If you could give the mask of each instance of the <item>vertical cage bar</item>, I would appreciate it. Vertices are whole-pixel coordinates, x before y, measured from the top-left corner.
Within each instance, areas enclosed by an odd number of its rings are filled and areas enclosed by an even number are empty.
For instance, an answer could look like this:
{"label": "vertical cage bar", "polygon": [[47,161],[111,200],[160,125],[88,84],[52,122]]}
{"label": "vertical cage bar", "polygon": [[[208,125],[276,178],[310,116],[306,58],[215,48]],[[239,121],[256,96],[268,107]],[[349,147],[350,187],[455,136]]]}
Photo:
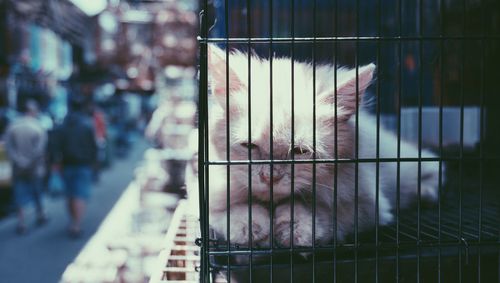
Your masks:
{"label": "vertical cage bar", "polygon": [[[461,80],[460,89],[460,139],[459,168],[459,243],[461,247],[464,243],[463,228],[463,174],[464,152],[464,91],[465,85],[464,81],[465,63],[465,48],[466,22],[466,0],[462,0],[462,11],[463,15],[462,20],[462,34],[463,38],[460,41],[461,54],[460,59],[461,59],[460,70],[460,82]],[[462,259],[462,249],[460,248],[459,251],[459,282],[462,282],[463,278],[463,272],[462,268],[463,264]]]}
{"label": "vertical cage bar", "polygon": [[354,220],[354,247],[354,282],[358,282],[358,262],[359,234],[358,236],[359,229],[358,225],[359,193],[359,160],[359,108],[359,67],[359,44],[360,28],[359,30],[360,20],[359,11],[360,7],[359,0],[356,0],[356,25],[355,54],[356,86],[356,95],[355,102],[356,106],[355,117],[355,142],[356,140],[355,149],[355,162],[354,195],[355,199]]}
{"label": "vertical cage bar", "polygon": [[[251,91],[252,84],[251,79],[251,55],[252,57],[251,42],[252,35],[251,24],[252,24],[251,17],[252,10],[251,4],[251,0],[246,0],[247,18],[247,31],[248,35],[247,52],[247,64],[248,96],[247,100],[248,106],[248,140],[251,144],[252,140],[252,133],[251,122],[252,118]],[[252,149],[250,146],[248,149],[248,160],[250,161],[248,165],[248,201],[249,229],[249,244],[248,248],[250,252],[249,255],[249,282],[253,282],[253,229],[252,208],[253,203],[252,194],[252,163],[251,165],[252,157]]]}
{"label": "vertical cage bar", "polygon": [[[333,204],[333,241],[334,245],[333,260],[333,279],[334,283],[338,282],[337,281],[337,247],[338,243],[337,234],[338,230],[337,223],[337,211],[338,202],[337,204],[338,186],[338,162],[334,163],[334,181]],[[337,88],[338,56],[338,40],[334,40],[334,106],[334,132],[334,157],[335,161],[339,160],[338,159],[338,94]],[[335,0],[334,5],[335,14],[334,27],[334,34],[336,38],[338,35],[338,1],[340,0]]]}
{"label": "vertical cage bar", "polygon": [[484,119],[485,95],[485,91],[484,87],[485,83],[485,60],[484,56],[486,51],[485,48],[485,23],[484,25],[485,20],[484,1],[480,1],[481,9],[481,38],[480,43],[481,47],[480,70],[480,120],[479,149],[479,208],[478,231],[478,240],[479,244],[478,253],[478,266],[477,270],[478,274],[477,280],[481,283],[481,265],[482,245],[481,247],[482,239],[482,233],[483,235],[482,227],[483,215],[482,217],[483,209],[483,185],[484,179],[483,175],[484,165]]}
{"label": "vertical cage bar", "polygon": [[417,282],[420,282],[421,278],[420,273],[420,268],[421,252],[420,248],[421,240],[421,188],[422,164],[421,160],[422,156],[422,109],[423,105],[422,99],[423,77],[423,25],[423,0],[418,0],[419,5],[418,10],[419,15],[418,22],[419,20],[418,31],[419,37],[418,42],[419,54],[419,71],[418,106],[418,151],[417,174]]}
{"label": "vertical cage bar", "polygon": [[[376,97],[377,101],[376,106],[376,157],[376,192],[375,215],[375,283],[379,283],[379,212],[380,182],[380,138],[380,119],[381,111],[380,107],[381,101],[381,83],[382,82],[378,81],[376,87]],[[377,0],[377,35],[378,37],[376,49],[376,55],[377,69],[381,71],[381,59],[380,61],[381,53],[381,43],[380,39],[382,35],[382,22],[381,18],[382,8],[382,0]]]}
{"label": "vertical cage bar", "polygon": [[439,43],[440,53],[439,57],[440,59],[440,66],[439,70],[440,74],[440,87],[439,110],[439,155],[441,156],[441,160],[439,161],[438,184],[438,242],[439,246],[438,251],[438,282],[441,282],[442,275],[441,271],[442,265],[441,243],[442,235],[442,201],[441,194],[443,183],[443,161],[442,159],[444,151],[443,150],[443,107],[445,91],[444,86],[444,66],[445,62],[444,55],[444,45],[445,41],[444,37],[445,33],[445,12],[444,0],[439,0],[440,14],[440,39]]}
{"label": "vertical cage bar", "polygon": [[[273,140],[273,75],[273,36],[273,0],[270,0],[269,5],[270,9],[269,14],[269,36],[270,40],[269,45],[269,63],[270,69],[269,73],[270,89],[270,102],[270,141],[269,139],[270,147],[270,157],[271,161],[270,168],[270,180],[273,180],[274,160],[274,156],[273,149],[274,151]],[[274,261],[274,219],[274,182],[271,182],[270,187],[270,251],[271,249],[270,258],[270,282],[273,283]]]}
{"label": "vertical cage bar", "polygon": [[312,50],[313,72],[313,89],[312,91],[313,107],[313,160],[314,160],[312,169],[313,179],[312,218],[312,262],[312,282],[315,283],[316,281],[316,216],[316,184],[316,161],[315,163],[316,155],[316,62],[316,18],[317,14],[316,0],[313,0],[313,45]]}
{"label": "vertical cage bar", "polygon": [[208,246],[209,242],[208,203],[208,185],[207,181],[208,175],[208,143],[206,139],[208,135],[208,116],[207,112],[208,100],[208,68],[207,64],[208,60],[207,40],[208,34],[208,17],[207,13],[208,9],[208,0],[204,0],[203,5],[203,11],[201,21],[201,29],[202,37],[200,40],[200,58],[199,103],[199,118],[198,125],[199,129],[198,138],[198,176],[200,216],[200,224],[202,241],[201,250],[201,281],[209,282],[210,278],[209,267],[209,251]]}
{"label": "vertical cage bar", "polygon": [[[229,92],[230,88],[229,77],[230,66],[229,47],[229,13],[228,0],[225,0],[224,14],[225,18],[224,20],[225,26],[226,44],[225,42],[226,70],[226,110],[226,160],[231,161],[230,152],[230,111],[228,111],[230,108],[230,97]],[[231,229],[230,219],[231,215],[230,210],[230,186],[231,180],[230,174],[231,174],[229,162],[226,166],[226,179],[227,185],[226,190],[226,211],[227,241],[227,267],[228,265],[227,273],[227,277],[228,283],[231,283],[232,278],[231,273],[231,263],[230,259],[231,245],[230,233]]]}
{"label": "vertical cage bar", "polygon": [[[199,129],[198,146],[199,158],[198,165],[199,179],[198,181],[200,198],[199,201],[200,211],[200,215],[208,215],[208,203],[205,198],[208,197],[208,189],[206,181],[206,175],[205,170],[208,170],[206,161],[207,161],[205,146],[206,142],[205,138],[207,131],[206,123],[207,111],[206,105],[207,101],[207,68],[206,64],[207,60],[207,47],[206,42],[200,44],[200,70],[201,74],[199,83],[200,89]],[[209,237],[208,228],[208,217],[200,217],[201,235],[202,239],[201,254],[201,276],[204,280],[208,280],[209,267],[208,250],[208,241]]]}
{"label": "vertical cage bar", "polygon": [[[397,96],[398,94],[397,117],[397,157],[396,188],[396,241],[397,245],[396,260],[396,282],[399,282],[400,278],[400,252],[399,248],[400,244],[400,176],[401,141],[401,114],[402,92],[402,45],[401,41],[398,41],[397,51],[398,61],[398,89]],[[402,36],[402,14],[403,16],[402,0],[398,0],[398,30],[399,36]]]}
{"label": "vertical cage bar", "polygon": [[291,0],[291,147],[290,145],[291,153],[291,159],[292,161],[290,165],[291,167],[291,196],[292,202],[290,210],[291,215],[290,232],[290,278],[291,278],[290,282],[294,282],[294,261],[293,257],[294,253],[294,225],[293,225],[295,217],[294,215],[295,207],[295,196],[294,192],[295,182],[295,167],[294,160],[295,158],[293,148],[294,148],[295,128],[294,121],[295,123],[295,83],[294,85],[295,65],[295,24],[295,1]]}

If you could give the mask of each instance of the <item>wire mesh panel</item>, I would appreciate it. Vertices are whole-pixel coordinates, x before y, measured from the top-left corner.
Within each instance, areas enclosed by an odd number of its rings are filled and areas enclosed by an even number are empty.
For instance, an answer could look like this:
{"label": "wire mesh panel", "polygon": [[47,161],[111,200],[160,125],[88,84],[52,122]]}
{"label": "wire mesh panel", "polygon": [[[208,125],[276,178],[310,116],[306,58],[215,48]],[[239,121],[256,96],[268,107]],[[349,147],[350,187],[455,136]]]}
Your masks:
{"label": "wire mesh panel", "polygon": [[495,78],[500,60],[500,4],[495,1],[472,1],[382,0],[374,1],[227,0],[203,2],[201,15],[200,58],[199,171],[202,243],[202,281],[209,282],[223,279],[229,282],[498,282],[500,278],[499,172],[500,150],[499,146],[500,103]]}

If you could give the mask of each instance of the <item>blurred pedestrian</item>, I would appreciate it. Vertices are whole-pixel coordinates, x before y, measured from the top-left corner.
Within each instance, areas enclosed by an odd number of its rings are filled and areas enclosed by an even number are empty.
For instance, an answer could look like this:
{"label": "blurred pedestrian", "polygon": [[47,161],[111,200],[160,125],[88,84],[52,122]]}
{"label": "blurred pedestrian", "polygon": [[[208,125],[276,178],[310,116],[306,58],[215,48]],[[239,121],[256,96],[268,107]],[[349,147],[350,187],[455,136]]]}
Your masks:
{"label": "blurred pedestrian", "polygon": [[106,118],[104,112],[93,105],[90,109],[90,114],[92,115],[95,129],[95,135],[98,148],[97,160],[94,174],[94,177],[96,181],[99,179],[99,175],[101,167],[106,165],[107,161],[107,156],[106,152],[107,148],[107,131]]}
{"label": "blurred pedestrian", "polygon": [[45,157],[47,142],[47,134],[45,130],[37,119],[38,111],[38,104],[33,100],[28,100],[23,107],[23,115],[12,122],[7,129],[5,135],[5,141],[6,151],[13,166],[13,191],[14,201],[16,206],[18,219],[17,232],[21,234],[26,232],[27,228],[25,221],[24,209],[29,203],[34,202],[37,215],[37,224],[40,225],[47,223],[47,218],[44,211],[42,201],[42,183],[45,172]]}
{"label": "blurred pedestrian", "polygon": [[86,110],[85,103],[83,99],[74,98],[71,102],[71,109],[58,131],[58,148],[60,151],[60,161],[62,165],[62,169],[66,192],[68,212],[71,220],[68,231],[70,236],[75,238],[80,236],[82,232],[81,223],[85,211],[86,203],[89,199],[93,178],[93,168],[97,160],[97,144],[95,136],[95,130],[92,116]]}

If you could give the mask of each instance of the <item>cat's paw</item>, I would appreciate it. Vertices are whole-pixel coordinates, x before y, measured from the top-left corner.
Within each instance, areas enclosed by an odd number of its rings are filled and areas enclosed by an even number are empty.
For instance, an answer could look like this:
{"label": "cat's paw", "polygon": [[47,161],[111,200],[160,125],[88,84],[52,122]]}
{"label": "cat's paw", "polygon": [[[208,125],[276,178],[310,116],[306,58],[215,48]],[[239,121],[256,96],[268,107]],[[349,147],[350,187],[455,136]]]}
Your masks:
{"label": "cat's paw", "polygon": [[385,225],[389,224],[394,221],[394,216],[392,212],[392,208],[387,198],[383,196],[379,196],[379,210],[378,221],[379,225]]}
{"label": "cat's paw", "polygon": [[[293,246],[312,246],[313,240],[312,233],[313,229],[312,212],[301,204],[296,204],[294,208],[294,218],[292,223],[290,207],[290,204],[285,204],[276,208],[274,222],[274,240],[279,246],[290,247],[292,239],[291,234],[293,231]],[[316,235],[324,233],[321,231],[316,231]]]}
{"label": "cat's paw", "polygon": [[433,203],[437,202],[438,198],[438,193],[439,191],[437,186],[434,186],[426,184],[422,184],[420,188],[421,199],[424,201],[431,203]]}
{"label": "cat's paw", "polygon": [[254,245],[258,245],[267,241],[270,233],[269,215],[268,210],[261,206],[256,204],[252,205],[252,226],[249,225],[248,208],[247,206],[237,206],[231,209],[230,214],[230,233],[229,238],[231,243],[244,245],[249,243],[249,235],[252,234],[252,242]]}
{"label": "cat's paw", "polygon": [[293,228],[293,246],[312,246],[312,225],[301,225],[294,221],[292,228],[290,221],[282,221],[275,225],[275,241],[279,246],[286,247],[290,247],[292,238],[290,236]]}
{"label": "cat's paw", "polygon": [[[435,162],[431,162],[429,163],[422,163],[422,171],[420,185],[420,193],[421,199],[425,201],[434,203],[438,200],[440,175],[439,172],[439,163]],[[442,163],[441,168],[443,173],[441,176],[441,182],[444,183],[445,179],[445,167]]]}
{"label": "cat's paw", "polygon": [[394,221],[394,217],[393,213],[389,210],[385,209],[380,209],[379,212],[379,225],[387,225],[393,222]]}

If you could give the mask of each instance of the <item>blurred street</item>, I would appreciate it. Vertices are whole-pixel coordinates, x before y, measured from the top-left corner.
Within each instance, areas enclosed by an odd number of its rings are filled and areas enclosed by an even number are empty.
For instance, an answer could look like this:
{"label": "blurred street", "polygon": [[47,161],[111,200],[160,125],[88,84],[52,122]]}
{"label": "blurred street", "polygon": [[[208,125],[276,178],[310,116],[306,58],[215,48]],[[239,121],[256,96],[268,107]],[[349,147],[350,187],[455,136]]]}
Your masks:
{"label": "blurred street", "polygon": [[[166,250],[174,245],[173,233],[181,228],[181,214],[173,221],[174,213],[187,193],[187,165],[194,166],[197,148],[196,123],[198,88],[197,71],[199,12],[197,1],[83,0],[0,0],[0,283],[110,283],[147,283],[151,279],[163,277],[167,259],[159,255],[170,256]],[[187,279],[186,272],[198,277],[193,264],[199,262],[198,246],[190,247],[190,254],[183,259],[176,252],[175,274],[167,276]],[[197,218],[192,232],[184,233],[185,243],[195,243]],[[191,169],[191,183],[197,185]],[[197,202],[192,212],[199,212]]]}
{"label": "blurred street", "polygon": [[113,166],[102,171],[99,182],[93,185],[91,196],[83,223],[83,234],[81,238],[73,239],[68,237],[67,228],[69,221],[66,209],[66,205],[64,196],[55,197],[45,196],[45,207],[50,220],[45,226],[35,227],[35,214],[30,210],[27,216],[28,232],[23,235],[16,235],[16,221],[15,213],[0,221],[0,266],[1,282],[16,283],[24,283],[41,282],[46,283],[59,282],[61,275],[68,264],[72,262],[81,249],[98,228],[101,222],[110,210],[134,176],[134,170],[148,145],[146,141],[140,138],[134,141],[127,158],[115,160]]}

